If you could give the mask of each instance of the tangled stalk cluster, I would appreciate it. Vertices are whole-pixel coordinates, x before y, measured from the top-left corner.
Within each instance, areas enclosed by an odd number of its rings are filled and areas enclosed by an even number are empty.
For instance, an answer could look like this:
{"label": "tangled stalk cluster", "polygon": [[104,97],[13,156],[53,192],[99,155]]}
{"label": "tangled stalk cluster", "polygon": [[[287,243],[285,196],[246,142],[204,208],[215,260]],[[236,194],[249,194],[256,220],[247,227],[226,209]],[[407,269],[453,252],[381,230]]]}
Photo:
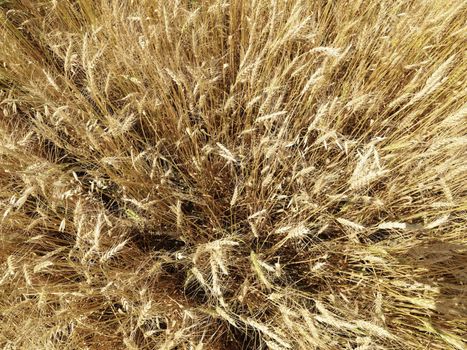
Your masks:
{"label": "tangled stalk cluster", "polygon": [[467,126],[466,3],[460,0],[183,0],[165,1],[143,0],[1,0],[0,5],[0,346],[4,349],[162,349],[166,350],[407,349],[466,349],[467,309]]}

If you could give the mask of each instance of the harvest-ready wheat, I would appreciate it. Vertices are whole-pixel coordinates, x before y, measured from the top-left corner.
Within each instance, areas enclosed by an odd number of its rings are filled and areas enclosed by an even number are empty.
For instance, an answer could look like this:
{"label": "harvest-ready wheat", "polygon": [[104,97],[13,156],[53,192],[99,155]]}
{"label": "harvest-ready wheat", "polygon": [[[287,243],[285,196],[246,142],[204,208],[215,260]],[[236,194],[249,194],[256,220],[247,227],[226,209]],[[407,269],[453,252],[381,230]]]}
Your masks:
{"label": "harvest-ready wheat", "polygon": [[457,0],[0,0],[0,348],[11,350],[121,350],[287,350],[467,349],[467,49],[466,2]]}

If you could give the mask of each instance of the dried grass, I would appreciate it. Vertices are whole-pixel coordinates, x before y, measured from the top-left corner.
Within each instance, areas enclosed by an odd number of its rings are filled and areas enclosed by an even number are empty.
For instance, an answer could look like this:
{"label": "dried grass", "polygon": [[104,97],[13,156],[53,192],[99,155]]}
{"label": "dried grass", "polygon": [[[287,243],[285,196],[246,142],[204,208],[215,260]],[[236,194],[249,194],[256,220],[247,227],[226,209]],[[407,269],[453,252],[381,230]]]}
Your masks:
{"label": "dried grass", "polygon": [[461,0],[366,1],[284,0],[132,1],[84,0],[44,1],[0,0],[0,347],[4,349],[325,349],[466,349],[467,309],[467,125],[466,4]]}

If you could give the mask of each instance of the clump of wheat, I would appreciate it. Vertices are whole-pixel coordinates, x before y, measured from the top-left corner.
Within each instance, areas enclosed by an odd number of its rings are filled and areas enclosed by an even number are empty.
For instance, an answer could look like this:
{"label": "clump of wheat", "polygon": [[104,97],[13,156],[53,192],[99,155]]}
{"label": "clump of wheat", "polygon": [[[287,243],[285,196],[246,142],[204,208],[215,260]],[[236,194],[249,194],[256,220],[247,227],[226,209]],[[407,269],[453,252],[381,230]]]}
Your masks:
{"label": "clump of wheat", "polygon": [[52,1],[4,0],[0,2],[0,347],[13,349],[465,349],[466,303],[467,85],[465,3],[459,0],[367,1],[287,0],[132,1],[76,0]]}

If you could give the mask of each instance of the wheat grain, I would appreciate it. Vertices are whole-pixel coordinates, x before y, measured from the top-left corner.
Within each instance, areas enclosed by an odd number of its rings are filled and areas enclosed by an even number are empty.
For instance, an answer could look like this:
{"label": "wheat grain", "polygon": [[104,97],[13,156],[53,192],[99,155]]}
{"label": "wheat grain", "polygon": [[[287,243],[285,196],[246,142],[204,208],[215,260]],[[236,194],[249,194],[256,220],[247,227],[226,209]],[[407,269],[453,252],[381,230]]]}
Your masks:
{"label": "wheat grain", "polygon": [[467,149],[465,35],[465,5],[461,0],[365,1],[286,0],[66,1],[0,1],[0,315],[0,347],[24,349],[252,349],[428,349],[463,348],[465,309],[464,305]]}

